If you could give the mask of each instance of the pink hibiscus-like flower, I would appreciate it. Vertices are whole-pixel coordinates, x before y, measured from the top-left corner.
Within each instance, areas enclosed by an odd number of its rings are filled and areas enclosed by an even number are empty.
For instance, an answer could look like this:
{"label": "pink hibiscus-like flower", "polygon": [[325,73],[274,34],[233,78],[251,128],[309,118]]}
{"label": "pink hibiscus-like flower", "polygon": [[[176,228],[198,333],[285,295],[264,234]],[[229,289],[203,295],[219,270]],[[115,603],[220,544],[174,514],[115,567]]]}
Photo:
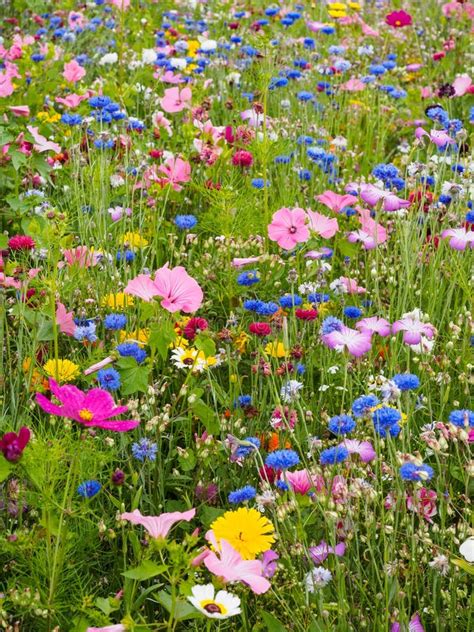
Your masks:
{"label": "pink hibiscus-like flower", "polygon": [[455,96],[462,96],[468,93],[472,93],[473,85],[472,80],[468,74],[463,74],[458,77],[453,81],[452,85],[455,91]]}
{"label": "pink hibiscus-like flower", "polygon": [[189,181],[191,176],[191,168],[190,163],[178,157],[174,157],[172,156],[167,159],[164,164],[159,166],[158,171],[166,175],[161,181],[162,184],[170,184],[175,191],[181,191],[182,187],[181,184]]}
{"label": "pink hibiscus-like flower", "polygon": [[346,293],[351,294],[364,294],[367,290],[363,287],[358,285],[356,280],[348,277],[340,276],[335,282],[340,284]]}
{"label": "pink hibiscus-like flower", "polygon": [[56,320],[56,324],[58,325],[61,332],[67,334],[65,335],[73,336],[76,326],[74,320],[74,316],[73,312],[67,312],[66,308],[63,303],[58,303],[55,316]]}
{"label": "pink hibiscus-like flower", "polygon": [[[98,261],[98,259],[94,254],[90,252],[87,246],[78,246],[71,249],[65,249],[62,253],[66,262],[70,266],[76,265],[79,267],[85,267],[85,268],[96,265]],[[57,265],[60,266],[61,262]]]}
{"label": "pink hibiscus-like flower", "polygon": [[299,243],[305,242],[310,238],[309,230],[306,224],[307,220],[307,214],[302,208],[283,208],[273,213],[272,221],[268,227],[268,233],[270,240],[277,242],[280,247],[286,250],[291,250]]}
{"label": "pink hibiscus-like flower", "polygon": [[310,491],[315,489],[319,492],[318,485],[319,483],[316,477],[311,476],[307,470],[298,470],[290,472],[291,471],[286,472],[284,480],[289,483],[292,489],[296,494],[305,495]]}
{"label": "pink hibiscus-like flower", "polygon": [[460,228],[456,228],[444,230],[442,234],[443,239],[450,237],[449,246],[456,250],[462,251],[467,248],[465,247],[474,248],[474,231],[466,229],[462,227]]}
{"label": "pink hibiscus-like flower", "polygon": [[184,512],[174,512],[164,513],[158,516],[143,516],[139,510],[137,509],[132,512],[126,512],[121,514],[121,519],[131,522],[133,524],[143,526],[148,532],[153,539],[165,538],[173,526],[178,522],[184,520],[188,522],[194,518],[196,511],[194,508]]}
{"label": "pink hibiscus-like flower", "polygon": [[122,432],[134,429],[140,422],[135,420],[112,420],[111,418],[128,411],[128,406],[116,406],[111,394],[104,390],[97,388],[84,392],[72,385],[59,386],[56,381],[50,378],[49,383],[52,394],[62,405],[55,404],[40,393],[36,393],[36,402],[46,413],[74,420],[86,427],[95,427],[116,432]]}
{"label": "pink hibiscus-like flower", "polygon": [[396,334],[401,331],[404,331],[403,338],[404,343],[411,345],[416,345],[420,343],[423,336],[430,340],[432,339],[435,333],[435,327],[429,323],[424,323],[413,316],[407,316],[393,323],[392,328],[392,332]]}
{"label": "pink hibiscus-like flower", "polygon": [[66,80],[71,83],[75,83],[79,81],[86,75],[86,71],[76,60],[72,60],[64,65],[63,76]]}
{"label": "pink hibiscus-like flower", "polygon": [[110,4],[117,7],[118,9],[123,11],[127,10],[130,6],[131,0],[109,0]]}
{"label": "pink hibiscus-like flower", "polygon": [[25,105],[23,106],[9,106],[8,108],[12,113],[14,116],[21,117],[29,117],[30,115],[30,110],[29,106]]}
{"label": "pink hibiscus-like flower", "polygon": [[415,512],[429,522],[432,523],[432,517],[437,514],[437,509],[436,505],[437,495],[436,491],[422,487],[422,488],[415,491],[413,495],[408,495],[407,500],[407,508],[410,510]]}
{"label": "pink hibiscus-like flower", "polygon": [[56,97],[55,101],[67,107],[68,108],[73,109],[77,107],[82,101],[89,98],[89,94],[79,95],[74,93],[69,95],[65,97]]}
{"label": "pink hibiscus-like flower", "polygon": [[340,444],[348,450],[349,454],[355,454],[359,455],[361,462],[368,463],[376,458],[376,453],[371,443],[367,441],[361,441],[353,439],[346,439]]}
{"label": "pink hibiscus-like flower", "polygon": [[328,190],[321,194],[316,196],[315,200],[316,199],[327,207],[334,212],[338,213],[344,208],[353,204],[357,202],[357,198],[351,194],[347,194],[341,195]]}
{"label": "pink hibiscus-like flower", "polygon": [[390,191],[386,191],[378,188],[373,185],[370,184],[361,186],[360,195],[363,200],[368,204],[375,206],[380,202],[382,202],[382,207],[384,211],[391,212],[406,208],[410,206],[410,201],[400,198]]}
{"label": "pink hibiscus-like flower", "polygon": [[161,108],[167,113],[175,113],[180,112],[186,108],[190,107],[190,103],[192,96],[192,92],[190,88],[186,87],[182,89],[178,87],[174,87],[165,90],[165,94],[160,100]]}
{"label": "pink hibiscus-like flower", "polygon": [[154,297],[158,296],[162,298],[161,306],[171,313],[182,311],[186,313],[195,312],[201,306],[203,298],[203,292],[196,280],[187,273],[184,267],[180,266],[170,269],[167,264],[156,272],[154,280],[147,275],[142,274],[131,280],[126,287],[124,292],[141,298],[149,303]]}
{"label": "pink hibiscus-like flower", "polygon": [[353,231],[348,234],[348,242],[353,243],[360,241],[363,245],[364,249],[369,250],[376,248],[379,245],[386,242],[387,238],[387,230],[370,216],[370,210],[358,207],[359,216],[359,220],[361,224],[361,229],[357,231]]}
{"label": "pink hibiscus-like flower", "polygon": [[232,266],[237,268],[242,267],[246,265],[258,262],[260,260],[261,256],[255,256],[257,257],[237,258],[233,258],[233,259],[231,263]]}
{"label": "pink hibiscus-like flower", "polygon": [[334,547],[330,546],[323,540],[316,546],[309,548],[309,552],[312,560],[316,565],[322,564],[327,558],[331,553],[339,557],[343,556],[345,552],[346,546],[344,542],[340,542]]}
{"label": "pink hibiscus-like flower", "polygon": [[377,334],[383,337],[389,336],[391,332],[391,327],[389,322],[386,319],[376,316],[365,318],[357,322],[355,326],[359,331],[371,334]]}
{"label": "pink hibiscus-like flower", "polygon": [[35,141],[33,146],[35,150],[41,153],[45,151],[53,151],[56,153],[61,153],[61,146],[56,143],[49,141],[43,136],[39,133],[38,128],[30,125],[28,125],[27,128],[34,140]]}
{"label": "pink hibiscus-like flower", "polygon": [[359,357],[370,351],[372,345],[371,342],[371,335],[367,332],[362,332],[343,326],[339,330],[333,331],[328,334],[323,334],[321,337],[322,341],[326,346],[339,352],[346,350],[355,357]]}
{"label": "pink hibiscus-like flower", "polygon": [[307,213],[309,220],[309,226],[311,230],[315,232],[319,235],[324,238],[330,238],[334,236],[339,229],[338,222],[336,218],[329,218],[322,214],[307,209]]}

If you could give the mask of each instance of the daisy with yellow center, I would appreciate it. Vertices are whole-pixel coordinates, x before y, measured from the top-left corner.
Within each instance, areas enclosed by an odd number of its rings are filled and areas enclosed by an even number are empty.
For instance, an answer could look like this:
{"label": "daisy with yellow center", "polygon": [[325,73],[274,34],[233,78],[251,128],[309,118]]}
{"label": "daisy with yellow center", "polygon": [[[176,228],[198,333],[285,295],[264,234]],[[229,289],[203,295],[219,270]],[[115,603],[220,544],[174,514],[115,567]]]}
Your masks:
{"label": "daisy with yellow center", "polygon": [[50,377],[61,383],[65,383],[73,381],[79,376],[80,370],[79,366],[71,361],[66,359],[49,359],[43,367],[44,372]]}
{"label": "daisy with yellow center", "polygon": [[123,308],[134,304],[134,300],[132,296],[124,294],[122,291],[117,293],[111,293],[104,297],[102,301],[102,305],[115,309],[118,308]]}
{"label": "daisy with yellow center", "polygon": [[220,590],[215,595],[215,588],[211,583],[204,585],[196,585],[191,589],[192,594],[188,599],[196,609],[209,618],[216,619],[224,619],[236,615],[240,613],[240,599],[236,596],[224,590]]}
{"label": "daisy with yellow center", "polygon": [[252,508],[243,507],[233,511],[229,511],[225,513],[211,524],[211,528],[218,542],[222,539],[226,540],[245,560],[251,560],[256,558],[260,554],[270,549],[275,540],[273,535],[274,531],[274,527],[270,521],[258,511]]}

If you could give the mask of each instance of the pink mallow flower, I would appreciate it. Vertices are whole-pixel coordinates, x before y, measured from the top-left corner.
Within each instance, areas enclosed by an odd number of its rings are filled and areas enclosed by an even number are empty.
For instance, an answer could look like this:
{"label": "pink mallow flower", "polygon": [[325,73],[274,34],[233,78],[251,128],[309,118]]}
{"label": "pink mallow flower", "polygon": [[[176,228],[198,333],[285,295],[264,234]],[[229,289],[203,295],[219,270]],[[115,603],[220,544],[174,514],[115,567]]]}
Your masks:
{"label": "pink mallow flower", "polygon": [[339,352],[348,351],[351,356],[359,357],[370,351],[372,345],[371,342],[371,335],[367,332],[362,332],[343,326],[339,329],[328,334],[323,334],[321,337],[322,341],[326,346]]}
{"label": "pink mallow flower", "polygon": [[164,173],[166,177],[161,180],[161,184],[170,184],[176,192],[182,189],[181,183],[189,182],[191,175],[191,168],[190,163],[178,157],[170,157],[158,169],[159,172]]}
{"label": "pink mallow flower", "polygon": [[273,213],[272,221],[268,227],[268,233],[270,240],[277,242],[280,247],[286,250],[291,250],[299,243],[305,242],[310,238],[309,230],[306,224],[307,220],[307,215],[303,209],[299,208],[283,208]]}
{"label": "pink mallow flower", "polygon": [[[415,613],[410,620],[407,632],[426,632],[421,622],[419,615]],[[391,627],[390,632],[405,632],[406,628],[402,629],[402,628],[398,622],[394,622]]]}
{"label": "pink mallow flower", "polygon": [[456,250],[462,251],[467,248],[465,247],[474,248],[474,231],[466,229],[462,227],[460,228],[455,228],[444,230],[442,234],[442,239],[450,238],[449,243],[450,247]]}
{"label": "pink mallow flower", "polygon": [[165,538],[173,526],[178,522],[184,520],[188,522],[194,518],[196,511],[194,508],[184,512],[176,512],[164,513],[158,516],[143,516],[139,510],[137,509],[132,512],[126,512],[121,514],[121,519],[128,521],[136,525],[140,525],[144,527],[153,539]]}
{"label": "pink mallow flower", "polygon": [[66,307],[60,301],[57,305],[55,316],[56,322],[61,332],[69,336],[73,336],[76,328],[76,325],[74,321],[74,316],[73,312],[67,312]]}
{"label": "pink mallow flower", "polygon": [[370,215],[370,210],[359,208],[359,220],[361,224],[361,230],[353,231],[348,234],[348,242],[353,243],[360,241],[363,245],[364,249],[370,250],[387,241],[387,230],[380,224],[375,221]]}
{"label": "pink mallow flower", "polygon": [[165,94],[160,100],[161,108],[167,113],[176,113],[181,111],[190,106],[190,102],[192,97],[192,93],[190,88],[186,87],[180,90],[178,87],[173,87],[165,90]]}
{"label": "pink mallow flower", "polygon": [[108,626],[102,627],[88,627],[86,631],[87,632],[126,632],[126,627],[122,624],[113,624]]}
{"label": "pink mallow flower", "polygon": [[86,71],[76,60],[72,60],[64,65],[63,76],[66,80],[71,83],[75,83],[79,81],[86,75]]}
{"label": "pink mallow flower", "polygon": [[344,542],[339,543],[334,547],[330,546],[323,540],[316,546],[309,548],[309,552],[312,560],[316,565],[322,564],[327,558],[329,554],[333,554],[339,557],[343,556],[345,552],[346,546]]}
{"label": "pink mallow flower", "polygon": [[392,332],[396,334],[401,331],[404,331],[403,338],[404,343],[411,345],[416,345],[420,343],[423,336],[430,340],[434,337],[435,331],[434,326],[429,323],[424,323],[418,319],[412,316],[407,316],[393,323],[392,328]]}
{"label": "pink mallow flower", "polygon": [[309,219],[309,225],[310,229],[319,235],[324,238],[330,238],[334,236],[339,229],[338,222],[336,218],[329,218],[324,215],[314,211],[307,210],[307,214]]}
{"label": "pink mallow flower", "polygon": [[156,272],[154,281],[148,275],[140,274],[129,282],[124,291],[127,294],[131,294],[149,302],[156,296],[162,297],[161,306],[168,311],[172,313],[182,310],[187,313],[195,312],[201,306],[203,298],[203,292],[196,280],[187,273],[184,267],[180,266],[170,269],[167,264]]}
{"label": "pink mallow flower", "polygon": [[328,190],[321,194],[316,196],[316,200],[317,200],[326,206],[334,212],[338,213],[344,208],[353,204],[357,202],[357,198],[351,194],[347,194],[341,195]]}
{"label": "pink mallow flower", "polygon": [[291,471],[286,472],[284,480],[290,485],[295,494],[305,495],[312,490],[318,489],[318,482],[316,478],[311,476],[307,470],[297,470],[290,472]]}
{"label": "pink mallow flower", "polygon": [[97,387],[85,392],[72,385],[59,386],[55,380],[50,379],[49,384],[52,394],[62,405],[55,404],[40,393],[36,393],[36,403],[47,413],[74,420],[86,427],[95,427],[116,432],[130,431],[139,425],[139,421],[133,420],[111,420],[111,418],[120,415],[128,410],[127,406],[120,406],[116,407],[113,398],[110,393]]}
{"label": "pink mallow flower", "polygon": [[447,147],[449,145],[453,145],[456,141],[450,137],[448,133],[443,130],[431,130],[429,133],[421,127],[417,127],[415,131],[415,137],[419,140],[426,136],[439,148]]}
{"label": "pink mallow flower", "polygon": [[386,319],[376,316],[365,318],[357,322],[355,326],[359,331],[366,333],[373,334],[377,334],[383,337],[389,336],[391,332],[391,327],[389,322]]}
{"label": "pink mallow flower", "polygon": [[410,201],[400,198],[391,192],[380,189],[373,185],[370,184],[361,186],[360,195],[362,199],[368,204],[375,207],[380,202],[382,202],[382,208],[384,211],[391,212],[400,210],[410,206]]}
{"label": "pink mallow flower", "polygon": [[367,441],[361,441],[353,439],[346,439],[340,444],[348,450],[349,454],[355,454],[359,455],[361,462],[368,463],[376,458],[376,453],[371,443]]}

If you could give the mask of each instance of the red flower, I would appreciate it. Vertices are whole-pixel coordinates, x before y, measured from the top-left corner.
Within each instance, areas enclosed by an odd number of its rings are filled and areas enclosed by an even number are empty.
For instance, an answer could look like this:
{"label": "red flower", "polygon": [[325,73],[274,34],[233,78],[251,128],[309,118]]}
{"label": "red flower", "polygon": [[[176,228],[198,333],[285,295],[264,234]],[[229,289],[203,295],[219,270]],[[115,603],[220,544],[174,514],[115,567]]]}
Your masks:
{"label": "red flower", "polygon": [[309,310],[301,309],[296,309],[295,312],[296,317],[302,320],[310,321],[315,320],[318,316],[318,311],[314,309],[307,309]]}
{"label": "red flower", "polygon": [[198,317],[192,317],[186,324],[183,331],[184,335],[186,339],[192,341],[196,336],[198,334],[208,328],[208,322],[204,318]]}
{"label": "red flower", "polygon": [[251,333],[261,337],[265,337],[271,333],[271,327],[268,323],[262,322],[255,322],[250,324],[249,329]]}
{"label": "red flower", "polygon": [[30,237],[26,235],[16,235],[12,237],[8,242],[8,246],[10,250],[16,251],[21,250],[32,250],[35,246],[35,241]]}
{"label": "red flower", "polygon": [[253,157],[251,153],[247,151],[243,150],[238,150],[234,155],[232,159],[233,165],[243,167],[250,167],[253,163]]}
{"label": "red flower", "polygon": [[6,460],[12,462],[16,462],[21,458],[23,451],[28,443],[30,438],[30,430],[26,427],[21,427],[18,433],[12,432],[6,433],[0,441],[0,450],[3,454]]}
{"label": "red flower", "polygon": [[412,24],[412,18],[409,14],[402,10],[403,11],[395,11],[387,15],[385,20],[387,24],[393,27],[398,28],[404,27]]}

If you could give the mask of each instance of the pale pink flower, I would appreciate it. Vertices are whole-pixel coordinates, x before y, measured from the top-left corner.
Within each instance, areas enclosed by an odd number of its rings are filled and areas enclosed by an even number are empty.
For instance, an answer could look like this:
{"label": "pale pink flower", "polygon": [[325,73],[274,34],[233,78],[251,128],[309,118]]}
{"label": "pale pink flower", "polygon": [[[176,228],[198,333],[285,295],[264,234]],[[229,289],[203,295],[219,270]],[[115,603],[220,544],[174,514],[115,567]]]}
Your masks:
{"label": "pale pink flower", "polygon": [[360,80],[356,78],[352,78],[340,85],[340,89],[344,91],[348,91],[352,92],[361,91],[365,89],[366,85]]}
{"label": "pale pink flower", "polygon": [[316,546],[309,548],[309,552],[312,560],[316,565],[322,564],[327,558],[329,554],[333,554],[339,557],[343,556],[345,552],[346,546],[344,542],[340,542],[334,547],[330,546],[323,540]]}
{"label": "pale pink flower", "polygon": [[389,322],[386,319],[376,316],[365,318],[357,322],[355,326],[359,331],[371,334],[377,334],[383,337],[389,336],[391,332],[391,327]]}
{"label": "pale pink flower", "polygon": [[432,516],[437,515],[437,509],[436,505],[437,493],[433,490],[431,490],[423,487],[415,491],[413,495],[407,495],[407,508],[410,510],[415,512],[429,522],[432,523]]}
{"label": "pale pink flower", "polygon": [[307,20],[306,25],[310,31],[314,32],[318,32],[328,24],[322,22],[316,21],[308,21]]}
{"label": "pale pink flower", "polygon": [[430,340],[432,339],[435,333],[435,329],[434,326],[428,323],[424,323],[418,319],[414,318],[412,315],[401,319],[393,323],[392,328],[392,332],[395,334],[403,330],[403,341],[407,344],[412,345],[416,345],[420,343],[423,336]]}
{"label": "pale pink flower", "polygon": [[355,454],[359,455],[362,462],[367,463],[375,459],[376,457],[376,453],[371,443],[367,441],[361,441],[353,439],[346,439],[340,444],[348,450],[349,454]]}
{"label": "pale pink flower", "polygon": [[147,275],[142,274],[131,280],[126,287],[124,292],[141,298],[149,303],[154,297],[158,296],[162,297],[161,306],[171,313],[182,311],[189,313],[196,311],[201,306],[203,298],[203,293],[201,288],[195,279],[190,276],[181,265],[172,269],[165,265],[156,272],[154,280]]}
{"label": "pale pink flower", "polygon": [[89,98],[89,94],[79,95],[74,93],[67,96],[65,98],[61,97],[56,97],[55,101],[60,104],[64,105],[68,108],[73,109],[77,107],[84,100]]}
{"label": "pale pink flower", "polygon": [[192,93],[190,88],[186,87],[180,90],[178,87],[174,87],[165,90],[165,95],[160,100],[161,106],[166,113],[176,113],[181,111],[190,106],[190,102],[192,97]]}
{"label": "pale pink flower", "polygon": [[164,513],[158,516],[143,516],[137,508],[132,512],[126,512],[121,514],[121,519],[126,520],[136,525],[140,525],[144,527],[153,539],[166,538],[173,525],[182,520],[189,521],[194,518],[196,511],[194,508],[184,512],[177,512]]}
{"label": "pale pink flower", "polygon": [[115,6],[120,10],[127,10],[130,6],[130,4],[131,0],[109,0],[109,4]]}
{"label": "pale pink flower", "polygon": [[248,264],[255,263],[259,261],[261,257],[259,256],[255,256],[257,257],[237,258],[233,258],[232,262],[231,263],[232,266],[237,268],[242,267]]}
{"label": "pale pink flower", "polygon": [[189,182],[191,175],[191,168],[190,163],[178,157],[174,157],[172,156],[166,160],[164,164],[159,167],[158,170],[167,176],[161,180],[162,183],[171,185],[175,191],[180,191],[182,188],[181,183]]}
{"label": "pale pink flower", "polygon": [[23,106],[9,106],[9,110],[11,111],[14,116],[21,117],[28,117],[30,114],[30,110],[29,106],[25,105]]}
{"label": "pale pink flower", "polygon": [[427,136],[438,148],[446,147],[444,146],[455,144],[455,140],[450,137],[448,133],[442,130],[432,130],[428,133],[421,127],[417,127],[415,131],[415,135],[417,139],[421,139],[423,136]]}
{"label": "pale pink flower", "polygon": [[455,228],[444,230],[442,234],[443,239],[450,237],[449,243],[450,247],[456,250],[462,251],[467,248],[465,247],[474,248],[474,231],[461,227],[462,228]]}
{"label": "pale pink flower", "polygon": [[462,96],[469,92],[472,86],[472,79],[467,74],[463,74],[458,77],[453,81],[452,85],[455,90],[455,96]]}
{"label": "pale pink flower", "polygon": [[329,218],[322,214],[307,209],[307,213],[309,220],[309,225],[310,229],[318,234],[324,238],[330,238],[334,236],[339,229],[338,222],[336,218]]}
{"label": "pale pink flower", "polygon": [[113,222],[119,221],[125,214],[129,218],[132,214],[132,209],[130,208],[125,208],[120,206],[116,206],[108,209],[108,212],[110,215]]}
{"label": "pale pink flower", "polygon": [[94,254],[90,252],[87,246],[78,246],[71,249],[65,249],[62,253],[66,261],[69,266],[76,265],[80,267],[88,267],[96,265],[97,259]]}
{"label": "pale pink flower", "polygon": [[387,232],[385,228],[374,220],[370,215],[370,210],[358,207],[359,216],[359,220],[361,224],[361,229],[357,231],[353,231],[348,234],[348,240],[350,243],[361,242],[366,250],[373,249],[387,240]]}
{"label": "pale pink flower", "polygon": [[401,209],[409,207],[411,203],[407,200],[402,199],[395,195],[394,193],[380,189],[371,184],[361,185],[360,196],[364,201],[372,206],[376,206],[378,202],[382,201],[382,206],[383,210],[388,212],[397,211]]}
{"label": "pale pink flower", "polygon": [[316,199],[327,207],[334,212],[338,213],[344,208],[353,204],[358,201],[355,196],[348,194],[341,195],[328,190],[322,194],[315,196],[315,200]]}
{"label": "pale pink flower", "polygon": [[109,626],[101,627],[88,627],[86,631],[87,632],[126,632],[126,627],[122,624],[114,624]]}
{"label": "pale pink flower", "polygon": [[61,146],[56,143],[49,141],[43,136],[39,133],[38,128],[30,125],[28,125],[27,128],[34,140],[35,141],[33,146],[36,151],[40,152],[49,151],[53,151],[56,153],[61,153]]}
{"label": "pale pink flower", "polygon": [[339,331],[334,331],[328,334],[323,334],[321,337],[322,341],[326,346],[339,352],[346,350],[352,355],[356,357],[359,357],[371,350],[371,335],[367,332],[361,332],[344,326],[343,325]]}
{"label": "pale pink flower", "polygon": [[306,224],[307,220],[307,216],[304,210],[300,208],[283,208],[273,213],[272,221],[268,227],[268,233],[270,240],[277,242],[280,247],[286,250],[291,250],[299,243],[306,242],[309,238],[309,231]]}
{"label": "pale pink flower", "polygon": [[358,285],[356,280],[351,278],[341,276],[337,280],[344,288],[346,293],[351,294],[364,294],[367,290],[363,287]]}
{"label": "pale pink flower", "polygon": [[55,316],[57,325],[58,325],[61,332],[69,336],[73,336],[76,326],[74,320],[74,316],[73,312],[67,312],[66,307],[60,301],[57,305]]}
{"label": "pale pink flower", "polygon": [[79,81],[86,75],[86,71],[76,60],[72,60],[64,65],[63,76],[68,82],[75,83]]}
{"label": "pale pink flower", "polygon": [[159,111],[152,114],[152,122],[155,127],[163,127],[170,137],[173,133],[171,126],[171,121],[165,117],[164,112]]}
{"label": "pale pink flower", "polygon": [[155,73],[154,76],[156,78],[160,78],[161,82],[172,84],[178,84],[184,82],[181,74],[174,74],[171,70],[167,70],[162,74]]}

